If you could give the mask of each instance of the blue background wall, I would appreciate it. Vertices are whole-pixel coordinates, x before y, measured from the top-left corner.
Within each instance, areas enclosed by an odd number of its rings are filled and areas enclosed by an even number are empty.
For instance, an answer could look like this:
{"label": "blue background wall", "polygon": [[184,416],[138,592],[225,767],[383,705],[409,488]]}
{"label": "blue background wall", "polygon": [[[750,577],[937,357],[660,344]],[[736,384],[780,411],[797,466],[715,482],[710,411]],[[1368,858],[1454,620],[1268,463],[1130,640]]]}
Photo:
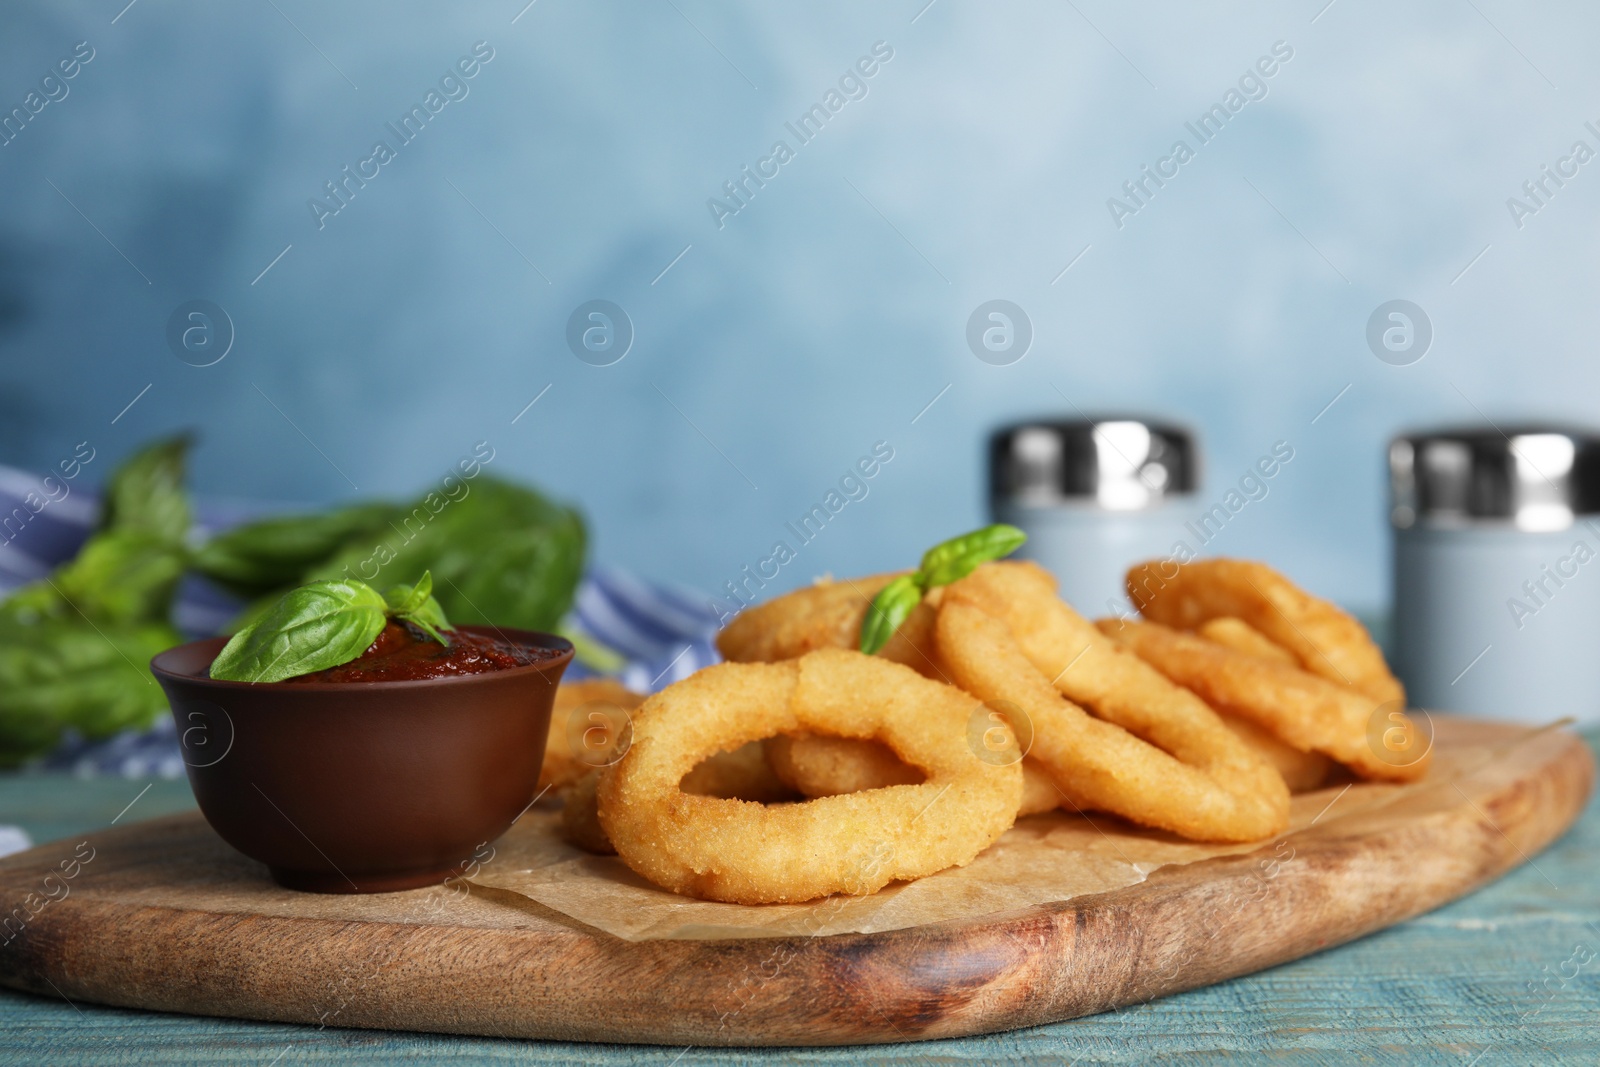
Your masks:
{"label": "blue background wall", "polygon": [[[781,577],[782,584],[906,563],[930,541],[983,520],[981,437],[997,421],[1034,414],[1127,408],[1182,417],[1204,436],[1209,502],[1281,439],[1296,459],[1211,547],[1275,560],[1316,589],[1371,607],[1386,594],[1382,446],[1391,432],[1420,423],[1543,415],[1591,419],[1600,367],[1593,355],[1600,162],[1590,163],[1519,229],[1507,201],[1600,120],[1599,14],[1574,4],[1311,2],[1228,6],[910,2],[778,5],[550,0],[461,4],[8,3],[0,14],[0,110],[10,111],[82,40],[96,57],[0,151],[0,461],[43,468],[89,439],[109,461],[160,431],[197,426],[196,488],[214,495],[306,503],[420,490],[481,439],[496,448],[494,466],[581,502],[594,523],[598,559],[712,591],[754,561],[876,441],[889,441],[895,458]],[[1294,51],[1254,100],[1119,229],[1105,203],[1177,139],[1279,40]],[[495,58],[322,229],[306,204],[379,138],[481,39]],[[572,309],[595,297],[622,305],[637,334],[627,358],[606,368],[580,362],[563,340]],[[222,305],[237,331],[227,359],[200,369],[176,359],[164,336],[173,309],[196,297]],[[963,339],[972,309],[993,297],[1022,305],[1036,330],[1031,351],[1009,367],[981,363]],[[1426,358],[1406,367],[1380,362],[1363,339],[1368,315],[1392,297],[1421,304],[1436,331]],[[805,146],[785,130],[881,40],[894,55]],[[784,138],[796,157],[719,229],[706,201]]]}

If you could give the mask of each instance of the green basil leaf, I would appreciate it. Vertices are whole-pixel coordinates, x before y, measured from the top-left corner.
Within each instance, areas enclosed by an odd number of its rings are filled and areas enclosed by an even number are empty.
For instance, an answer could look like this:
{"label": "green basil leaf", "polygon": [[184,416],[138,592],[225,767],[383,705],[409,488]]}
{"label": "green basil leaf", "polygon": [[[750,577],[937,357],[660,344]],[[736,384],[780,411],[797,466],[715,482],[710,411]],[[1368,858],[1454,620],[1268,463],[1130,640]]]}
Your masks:
{"label": "green basil leaf", "polygon": [[185,460],[192,439],[184,435],[159,441],[141,450],[114,469],[105,488],[100,528],[107,531],[137,530],[174,544],[182,544],[187,537],[192,519],[189,501],[184,488]]}
{"label": "green basil leaf", "polygon": [[444,630],[455,629],[449,622],[439,602],[434,598],[430,596],[415,610],[404,613],[402,617]]}
{"label": "green basil leaf", "polygon": [[217,679],[250,682],[274,682],[350,662],[360,656],[385,627],[387,606],[382,596],[362,582],[330,580],[316,582],[288,592],[263,617],[233,636],[211,665],[210,676]]}
{"label": "green basil leaf", "polygon": [[923,556],[919,570],[925,588],[933,588],[949,584],[966,576],[983,563],[998,559],[1010,554],[1026,541],[1027,535],[1017,527],[1006,524],[994,524],[953,538],[931,548]]}
{"label": "green basil leaf", "polygon": [[437,532],[437,556],[428,562],[440,584],[439,599],[453,620],[548,631],[555,628],[571,607],[582,575],[587,536],[580,515],[520,486],[481,477],[473,483],[473,494],[440,518],[446,521]]}
{"label": "green basil leaf", "polygon": [[430,596],[414,610],[396,614],[396,618],[415,624],[440,643],[449,646],[450,641],[439,632],[453,629],[438,601]]}
{"label": "green basil leaf", "polygon": [[442,608],[432,596],[432,578],[430,570],[425,572],[414,586],[396,585],[389,590],[385,597],[390,616],[411,623],[421,629],[437,642],[448,647],[451,643],[440,631],[452,629]]}
{"label": "green basil leaf", "polygon": [[862,622],[860,634],[860,651],[870,655],[881,650],[922,599],[925,591],[918,572],[894,578],[874,597]]}
{"label": "green basil leaf", "polygon": [[165,624],[130,626],[100,624],[97,628],[79,618],[26,622],[0,617],[0,767],[10,767],[55,748],[69,726],[88,739],[98,739],[126,729],[143,729],[166,711],[166,699],[146,667],[151,656],[184,640]]}
{"label": "green basil leaf", "polygon": [[116,468],[106,486],[100,526],[72,559],[57,568],[48,578],[22,587],[0,603],[0,766],[10,766],[55,747],[68,728],[91,740],[147,726],[165,710],[165,698],[146,666],[153,655],[183,640],[166,622],[177,584],[186,570],[191,513],[183,482],[188,439],[179,437],[148,446]]}
{"label": "green basil leaf", "polygon": [[[436,642],[446,647],[450,647],[451,642],[442,631],[449,628],[437,626],[428,616],[415,614],[405,614],[395,617],[400,620],[411,624],[420,629]],[[443,612],[439,612],[440,618]]]}
{"label": "green basil leaf", "polygon": [[384,533],[355,539],[336,556],[312,570],[308,577],[375,580],[383,576],[431,571],[437,599],[452,621],[552,631],[571,607],[582,572],[587,538],[580,515],[531,489],[482,474],[470,481],[460,481],[455,498],[431,493],[400,515]]}
{"label": "green basil leaf", "polygon": [[399,506],[387,503],[359,503],[324,513],[264,519],[239,526],[213,537],[196,551],[193,565],[205,578],[246,599],[294,586],[308,579],[312,570],[328,562],[353,541],[370,546],[374,538],[390,529],[390,521],[405,513]]}
{"label": "green basil leaf", "polygon": [[405,614],[416,610],[432,597],[432,578],[431,571],[424,571],[422,577],[413,585],[398,584],[390,587],[385,596],[388,611],[393,615]]}
{"label": "green basil leaf", "polygon": [[185,570],[186,556],[179,545],[138,529],[116,529],[92,535],[74,558],[56,569],[49,578],[19,588],[0,605],[0,615],[24,621],[53,618],[78,618],[79,613],[96,622],[118,624],[166,621],[179,579]]}

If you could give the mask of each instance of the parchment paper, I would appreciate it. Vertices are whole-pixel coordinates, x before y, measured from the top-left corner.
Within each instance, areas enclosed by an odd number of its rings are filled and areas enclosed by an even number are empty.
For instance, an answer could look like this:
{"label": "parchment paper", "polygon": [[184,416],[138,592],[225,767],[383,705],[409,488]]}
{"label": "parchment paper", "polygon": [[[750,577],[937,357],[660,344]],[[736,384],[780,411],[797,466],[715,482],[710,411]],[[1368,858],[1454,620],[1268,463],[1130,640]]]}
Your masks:
{"label": "parchment paper", "polygon": [[966,867],[951,869],[911,883],[896,883],[866,898],[839,896],[805,904],[749,906],[697,900],[660,889],[634,873],[619,858],[591,856],[559,838],[559,810],[534,808],[498,843],[496,856],[473,876],[472,883],[515,892],[585,924],[628,941],[803,936],[882,931],[983,916],[1125,887],[1143,881],[1158,867],[1259,850],[1264,873],[1318,839],[1379,831],[1464,802],[1458,784],[1545,730],[1532,730],[1507,742],[1440,746],[1427,779],[1407,786],[1351,781],[1293,798],[1290,830],[1274,840],[1230,845],[1202,844],[1139,828],[1112,816],[1082,816],[1055,812],[1026,817]]}

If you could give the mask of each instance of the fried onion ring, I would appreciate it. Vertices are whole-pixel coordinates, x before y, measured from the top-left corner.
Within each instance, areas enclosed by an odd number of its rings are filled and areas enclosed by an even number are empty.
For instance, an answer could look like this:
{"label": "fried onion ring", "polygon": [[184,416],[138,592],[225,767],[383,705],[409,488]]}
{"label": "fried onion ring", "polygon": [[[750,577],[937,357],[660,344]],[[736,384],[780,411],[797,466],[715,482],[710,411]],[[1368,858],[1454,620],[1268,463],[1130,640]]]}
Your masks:
{"label": "fried onion ring", "polygon": [[[766,755],[778,779],[799,793],[812,798],[856,792],[893,785],[921,783],[926,777],[900,760],[881,742],[805,734],[773,737],[766,742]],[[1063,799],[1048,775],[1033,759],[1023,758],[1023,794],[1018,817],[1055,809]]]}
{"label": "fried onion ring", "polygon": [[[763,741],[753,741],[731,751],[715,753],[686,774],[680,785],[683,793],[766,804],[801,799],[803,795],[779,777],[768,763]],[[572,844],[598,854],[614,854],[615,850],[598,822],[596,790],[599,778],[606,768],[596,768],[573,782],[564,792],[565,804],[562,814],[563,834]]]}
{"label": "fried onion ring", "polygon": [[595,754],[578,752],[573,745],[574,737],[586,737],[586,729],[573,730],[573,714],[581,708],[587,709],[579,718],[587,723],[587,710],[598,711],[600,720],[619,723],[625,721],[628,713],[640,705],[646,698],[609,679],[589,679],[562,684],[557,689],[549,725],[539,784],[541,790],[559,791],[571,785],[595,766]]}
{"label": "fried onion ring", "polygon": [[1299,662],[1292,652],[1274,642],[1242,620],[1231,616],[1221,616],[1202,623],[1195,632],[1207,639],[1246,654],[1254,655],[1291,666],[1299,666]]}
{"label": "fried onion ring", "polygon": [[1403,688],[1389,670],[1380,651],[1360,622],[1335,605],[1307,593],[1263,563],[1228,559],[1210,559],[1181,564],[1170,561],[1147,562],[1130,569],[1126,580],[1128,595],[1145,618],[1173,629],[1194,630],[1205,621],[1223,616],[1236,617],[1294,655],[1299,664],[1313,674],[1361,693],[1380,703],[1406,700]]}
{"label": "fried onion ring", "polygon": [[1322,787],[1335,765],[1328,756],[1318,752],[1303,752],[1285,743],[1268,730],[1248,719],[1219,711],[1222,722],[1245,743],[1263,757],[1277,770],[1292,794],[1307,792]]}
{"label": "fried onion ring", "polygon": [[[599,822],[625,863],[654,883],[679,893],[734,903],[800,902],[837,893],[868,894],[897,879],[913,879],[969,862],[1013,824],[1022,796],[1022,773],[1018,763],[999,765],[981,760],[966,742],[973,699],[901,666],[854,652],[824,649],[792,661],[767,664],[727,663],[707,668],[651,697],[634,717],[632,747],[601,777],[597,786]],[[902,759],[927,773],[926,782],[771,806],[683,794],[678,783],[707,754],[782,733],[799,732],[882,740]]]}
{"label": "fried onion ring", "polygon": [[587,772],[572,783],[565,793],[565,803],[561,815],[562,835],[575,846],[599,855],[615,854],[615,849],[598,820],[597,789],[605,768],[597,768]]}
{"label": "fried onion ring", "polygon": [[[1135,657],[1121,652],[1054,595],[1053,579],[1032,564],[987,564],[948,588],[938,615],[937,634],[941,658],[962,688],[989,703],[1013,703],[1032,719],[1033,745],[1029,754],[1048,770],[1073,807],[1102,810],[1199,840],[1249,841],[1269,836],[1288,826],[1288,792],[1278,773],[1223,725],[1215,712],[1192,694],[1179,689]],[[1057,690],[1068,686],[1108,721],[1093,717]]]}
{"label": "fried onion ring", "polygon": [[1067,799],[1043,765],[1031,758],[1024,758],[1022,762],[1023,780],[1023,794],[1018,813],[1018,817],[1050,811],[1062,805]]}
{"label": "fried onion ring", "polygon": [[[717,635],[716,644],[727,661],[769,663],[795,658],[821,648],[857,649],[862,622],[874,596],[900,574],[892,573],[818,584],[799,589],[743,611]],[[948,681],[938,661],[933,632],[937,591],[914,609],[877,656],[892,662],[902,663],[935,680]]]}
{"label": "fried onion ring", "polygon": [[[1216,707],[1255,722],[1296,749],[1320,752],[1349,767],[1363,778],[1409,782],[1426,774],[1432,751],[1379,753],[1369,739],[1370,724],[1381,710],[1392,721],[1409,722],[1402,713],[1357,692],[1300,669],[1236,651],[1203,638],[1154,623],[1109,619],[1100,621],[1100,629],[1179,684],[1188,687]],[[1405,737],[1418,738],[1417,731],[1408,727]]]}
{"label": "fried onion ring", "polygon": [[680,784],[681,790],[687,794],[765,803],[799,799],[800,794],[777,775],[769,761],[763,741],[753,741],[731,751],[715,753],[686,774]]}
{"label": "fried onion ring", "polygon": [[[1243,740],[1267,759],[1279,771],[1292,793],[1306,792],[1318,788],[1326,780],[1334,765],[1330,758],[1318,752],[1302,752],[1279,739],[1269,731],[1249,720],[1219,711],[1225,723]],[[1294,655],[1239,619],[1227,615],[1203,622],[1196,632],[1202,637],[1247,655],[1252,655],[1289,666],[1299,667]]]}
{"label": "fried onion ring", "polygon": [[925,775],[902,761],[882,742],[805,733],[789,736],[776,736],[766,743],[766,758],[779,779],[809,798],[839,795],[896,785],[920,784],[927,779]]}

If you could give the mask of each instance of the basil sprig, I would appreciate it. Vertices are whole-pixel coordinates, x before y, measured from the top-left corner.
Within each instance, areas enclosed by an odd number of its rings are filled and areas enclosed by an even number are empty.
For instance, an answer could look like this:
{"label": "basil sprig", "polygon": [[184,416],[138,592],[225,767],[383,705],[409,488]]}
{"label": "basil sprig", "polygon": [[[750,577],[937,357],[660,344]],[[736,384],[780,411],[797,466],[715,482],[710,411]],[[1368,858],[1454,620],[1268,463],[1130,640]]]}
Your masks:
{"label": "basil sprig", "polygon": [[377,638],[390,618],[413,624],[444,646],[450,643],[442,632],[451,628],[440,606],[432,596],[432,574],[426,571],[414,586],[396,585],[384,596],[362,581],[337,579],[317,581],[288,592],[252,623],[234,635],[213,662],[209,673],[213,679],[248,682],[274,682],[348,663],[360,656]]}
{"label": "basil sprig", "polygon": [[[166,699],[144,666],[153,655],[184,640],[168,621],[172,597],[186,566],[189,511],[182,485],[187,439],[157,441],[115,467],[106,484],[100,524],[73,558],[0,599],[0,768],[11,767],[56,746],[67,729],[93,741],[129,729],[143,729],[166,711]],[[51,495],[48,502],[29,492],[28,505],[5,516],[7,528],[0,540],[0,556],[20,521],[25,522],[77,489],[71,484],[95,455],[84,441],[71,466],[66,460],[40,487]]]}
{"label": "basil sprig", "polygon": [[918,570],[894,579],[875,596],[861,625],[859,648],[868,655],[879,652],[921,601],[928,590],[950,584],[968,575],[981,564],[1007,556],[1026,541],[1026,533],[1009,524],[994,524],[956,537],[934,546],[923,555]]}
{"label": "basil sprig", "polygon": [[386,608],[389,616],[414,625],[425,632],[435,641],[448,647],[451,641],[440,632],[451,628],[440,605],[432,596],[432,573],[426,570],[414,586],[394,585],[385,595]]}

